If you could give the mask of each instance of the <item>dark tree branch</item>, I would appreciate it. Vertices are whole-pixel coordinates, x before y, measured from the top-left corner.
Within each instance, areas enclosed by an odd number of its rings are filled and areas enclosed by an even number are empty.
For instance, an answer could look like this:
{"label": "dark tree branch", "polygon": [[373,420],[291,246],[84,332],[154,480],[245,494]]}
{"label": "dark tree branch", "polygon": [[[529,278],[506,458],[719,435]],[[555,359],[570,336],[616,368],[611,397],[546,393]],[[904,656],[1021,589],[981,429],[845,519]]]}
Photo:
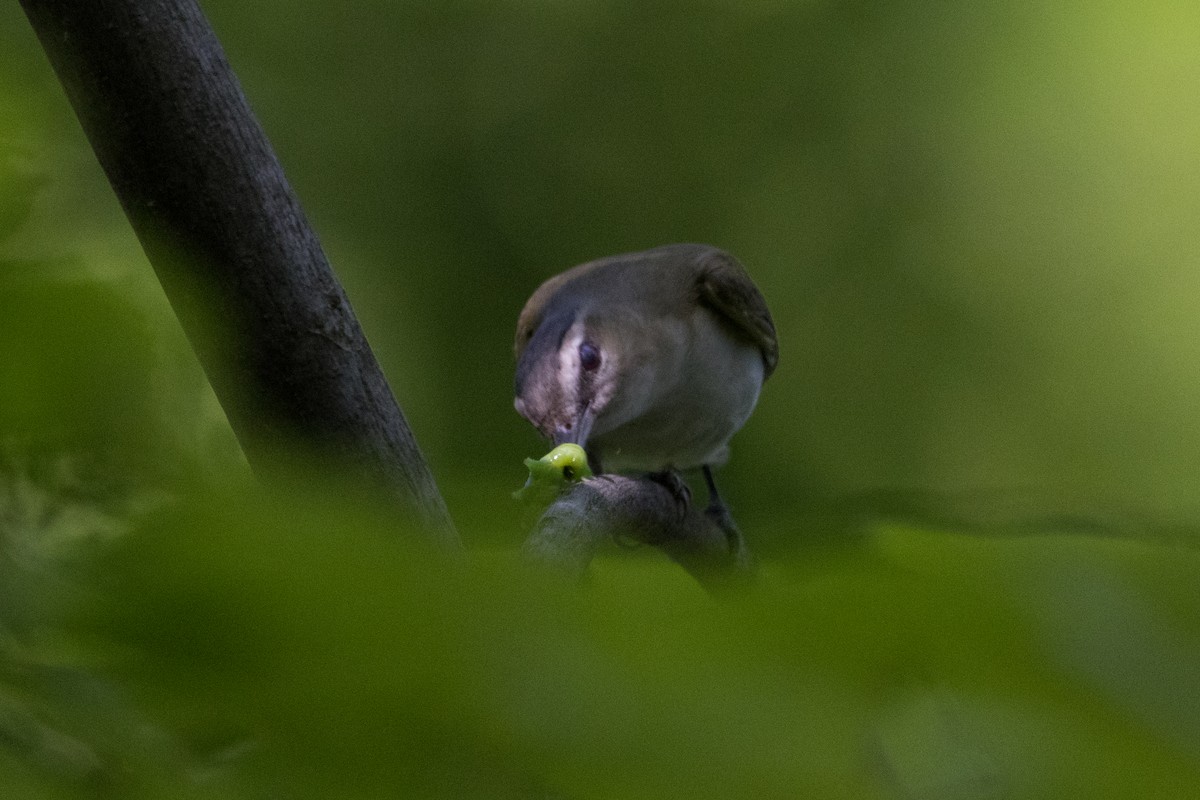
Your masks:
{"label": "dark tree branch", "polygon": [[753,566],[747,553],[731,551],[727,534],[714,520],[691,504],[684,505],[658,481],[615,475],[604,475],[579,483],[553,503],[542,515],[524,546],[524,554],[531,561],[552,567],[572,578],[581,577],[600,546],[606,541],[623,538],[658,547],[712,593],[717,593],[747,585],[753,575]]}
{"label": "dark tree branch", "polygon": [[442,500],[421,453],[312,230],[205,17],[194,0],[20,0],[141,243],[199,357],[249,461],[260,475],[274,473],[280,455],[300,444],[321,459],[351,469],[402,501],[443,543],[457,540]]}

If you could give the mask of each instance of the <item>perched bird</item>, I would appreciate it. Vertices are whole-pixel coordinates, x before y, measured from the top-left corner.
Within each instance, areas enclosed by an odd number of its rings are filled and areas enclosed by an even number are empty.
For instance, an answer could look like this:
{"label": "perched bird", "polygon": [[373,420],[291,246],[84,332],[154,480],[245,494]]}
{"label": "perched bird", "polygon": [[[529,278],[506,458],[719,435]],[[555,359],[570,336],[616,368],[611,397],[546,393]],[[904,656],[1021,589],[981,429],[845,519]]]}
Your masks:
{"label": "perched bird", "polygon": [[778,350],[775,327],[765,301],[739,262],[723,250],[700,244],[675,244],[583,263],[547,280],[531,295],[519,317],[515,339],[516,358],[515,408],[556,445],[569,441],[585,448],[593,470],[644,470],[673,477],[676,488],[686,490],[674,470],[701,467],[710,493],[708,515],[716,517],[735,545],[732,521],[713,484],[711,468],[726,461],[729,438],[743,426],[756,404],[763,383],[776,367]]}

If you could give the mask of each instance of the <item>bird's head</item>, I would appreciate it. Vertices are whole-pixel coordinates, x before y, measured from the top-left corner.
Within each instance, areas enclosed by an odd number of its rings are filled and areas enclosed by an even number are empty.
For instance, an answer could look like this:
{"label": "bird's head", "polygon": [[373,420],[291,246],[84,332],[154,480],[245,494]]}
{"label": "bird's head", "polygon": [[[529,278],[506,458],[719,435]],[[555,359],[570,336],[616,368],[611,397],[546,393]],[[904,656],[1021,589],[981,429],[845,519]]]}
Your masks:
{"label": "bird's head", "polygon": [[556,445],[569,442],[585,447],[598,419],[602,417],[621,387],[621,355],[605,319],[589,317],[573,308],[567,308],[533,321],[517,333],[517,362],[514,405],[516,410]]}

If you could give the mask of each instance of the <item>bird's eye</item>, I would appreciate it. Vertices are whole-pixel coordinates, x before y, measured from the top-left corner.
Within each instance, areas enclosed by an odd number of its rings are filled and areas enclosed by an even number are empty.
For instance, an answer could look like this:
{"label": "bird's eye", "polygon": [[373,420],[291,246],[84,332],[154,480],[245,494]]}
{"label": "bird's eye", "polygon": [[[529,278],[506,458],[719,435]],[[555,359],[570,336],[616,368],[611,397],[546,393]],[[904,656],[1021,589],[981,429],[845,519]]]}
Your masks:
{"label": "bird's eye", "polygon": [[573,479],[575,475],[575,470],[573,466],[569,465],[565,465],[562,469],[562,474],[564,478],[569,481]]}
{"label": "bird's eye", "polygon": [[599,349],[589,342],[584,342],[579,345],[579,350],[580,366],[584,371],[591,372],[599,368],[601,361],[601,355]]}

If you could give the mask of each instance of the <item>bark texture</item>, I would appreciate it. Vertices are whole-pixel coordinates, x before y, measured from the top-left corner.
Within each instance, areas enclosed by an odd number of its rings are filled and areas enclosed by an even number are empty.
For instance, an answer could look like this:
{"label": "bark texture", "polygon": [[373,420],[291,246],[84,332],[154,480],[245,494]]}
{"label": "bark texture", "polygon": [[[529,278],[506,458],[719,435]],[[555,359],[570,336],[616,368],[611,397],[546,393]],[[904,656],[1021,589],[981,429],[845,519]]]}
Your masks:
{"label": "bark texture", "polygon": [[350,469],[400,501],[439,542],[458,542],[437,487],[346,298],[208,22],[194,0],[20,0],[141,243],[199,357],[252,466],[260,475],[273,473],[298,445],[324,464]]}

